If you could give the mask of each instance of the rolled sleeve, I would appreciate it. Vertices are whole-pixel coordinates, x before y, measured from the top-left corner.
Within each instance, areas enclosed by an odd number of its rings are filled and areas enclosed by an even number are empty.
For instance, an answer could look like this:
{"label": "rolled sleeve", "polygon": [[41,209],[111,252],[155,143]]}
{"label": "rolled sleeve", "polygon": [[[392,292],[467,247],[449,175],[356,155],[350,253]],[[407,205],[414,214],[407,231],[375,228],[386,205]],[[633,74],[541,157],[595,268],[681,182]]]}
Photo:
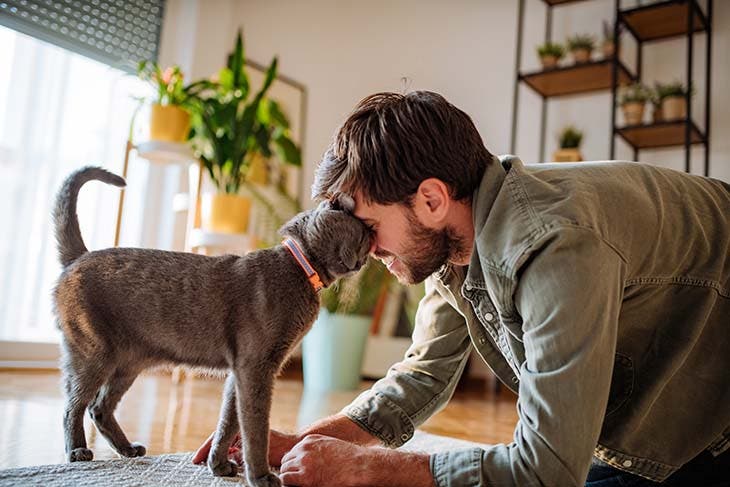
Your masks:
{"label": "rolled sleeve", "polygon": [[347,416],[367,431],[380,439],[384,445],[393,448],[399,447],[411,438],[415,429],[443,407],[451,397],[468,359],[471,343],[464,319],[440,294],[430,277],[426,283],[426,295],[419,304],[413,336],[413,342],[402,361],[391,367],[386,376],[360,395],[342,411]]}

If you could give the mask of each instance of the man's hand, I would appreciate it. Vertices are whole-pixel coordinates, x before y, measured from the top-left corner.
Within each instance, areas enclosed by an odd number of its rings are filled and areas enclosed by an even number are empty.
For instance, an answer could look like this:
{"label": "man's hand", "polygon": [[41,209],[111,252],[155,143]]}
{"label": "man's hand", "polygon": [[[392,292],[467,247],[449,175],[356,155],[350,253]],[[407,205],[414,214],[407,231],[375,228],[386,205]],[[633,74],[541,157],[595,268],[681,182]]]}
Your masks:
{"label": "man's hand", "polygon": [[[273,467],[277,467],[281,464],[283,455],[291,449],[300,439],[297,435],[282,433],[274,430],[270,430],[269,439],[269,464]],[[192,461],[196,464],[206,463],[210,450],[214,432],[199,448],[195,454]],[[228,453],[230,459],[235,461],[240,465],[242,464],[241,453],[241,444],[240,435],[236,435],[235,439]]]}
{"label": "man's hand", "polygon": [[345,487],[374,486],[385,487],[389,486],[430,487],[435,485],[430,472],[429,455],[400,452],[379,448],[365,447],[330,437],[316,434],[308,435],[282,457],[280,478],[283,484],[304,487]]}

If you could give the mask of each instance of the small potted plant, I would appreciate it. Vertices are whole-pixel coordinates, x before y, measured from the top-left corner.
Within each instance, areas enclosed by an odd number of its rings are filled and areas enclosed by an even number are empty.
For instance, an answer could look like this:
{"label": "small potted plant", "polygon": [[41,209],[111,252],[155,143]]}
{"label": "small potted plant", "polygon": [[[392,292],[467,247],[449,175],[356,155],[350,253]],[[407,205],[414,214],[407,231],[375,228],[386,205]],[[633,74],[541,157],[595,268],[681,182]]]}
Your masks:
{"label": "small potted plant", "polygon": [[572,55],[575,63],[585,63],[590,61],[592,53],[595,47],[595,40],[593,36],[586,34],[579,34],[568,38],[567,43],[568,49]]}
{"label": "small potted plant", "polygon": [[635,83],[624,88],[619,101],[620,108],[621,107],[626,125],[637,125],[641,124],[643,120],[646,102],[650,99],[651,95],[650,91],[642,83]]}
{"label": "small potted plant", "polygon": [[580,151],[580,145],[583,138],[583,132],[571,125],[566,127],[560,132],[559,139],[560,150],[556,151],[553,158],[555,162],[578,162],[584,160]]}
{"label": "small potted plant", "polygon": [[184,142],[188,138],[190,127],[190,115],[188,111],[190,98],[187,87],[183,85],[183,74],[177,65],[163,69],[155,62],[141,61],[138,65],[137,73],[140,79],[147,81],[152,85],[156,92],[156,101],[151,105],[150,134],[150,140],[172,142]]}
{"label": "small potted plant", "polygon": [[[609,59],[613,57],[617,51],[616,47],[617,43],[614,37],[613,25],[608,22],[604,20],[603,23],[603,39],[601,45],[603,56],[605,59]],[[623,29],[623,24],[619,24],[618,30],[619,37]]]}
{"label": "small potted plant", "polygon": [[686,85],[679,81],[674,82],[665,84],[659,83],[655,83],[655,98],[660,105],[664,120],[670,121],[673,120],[680,120],[686,118],[687,112],[687,95],[694,96],[694,89],[687,89]]}
{"label": "small potted plant", "polygon": [[291,139],[288,120],[277,103],[266,95],[277,74],[277,58],[273,59],[266,73],[262,87],[256,93],[251,89],[245,67],[242,35],[239,30],[233,52],[229,55],[226,67],[221,69],[216,80],[202,80],[193,84],[188,91],[192,94],[193,132],[193,146],[217,189],[217,194],[203,194],[202,205],[202,226],[209,230],[225,233],[246,233],[253,198],[265,207],[269,214],[276,215],[276,210],[249,180],[250,172],[260,158],[268,159],[276,153],[280,162],[301,166],[300,150]]}
{"label": "small potted plant", "polygon": [[658,87],[651,91],[649,100],[652,105],[652,123],[656,124],[664,121],[664,118],[662,108],[662,101],[659,88]]}
{"label": "small potted plant", "polygon": [[321,292],[322,306],[318,319],[304,338],[302,344],[302,352],[304,383],[305,389],[321,391],[356,389],[360,382],[360,373],[367,340],[373,320],[373,315],[380,296],[394,280],[382,263],[369,258],[368,261],[358,273],[353,276],[344,278]]}
{"label": "small potted plant", "polygon": [[552,69],[557,67],[558,63],[563,57],[565,53],[565,49],[562,45],[557,43],[547,42],[537,47],[537,52],[541,62],[543,69]]}

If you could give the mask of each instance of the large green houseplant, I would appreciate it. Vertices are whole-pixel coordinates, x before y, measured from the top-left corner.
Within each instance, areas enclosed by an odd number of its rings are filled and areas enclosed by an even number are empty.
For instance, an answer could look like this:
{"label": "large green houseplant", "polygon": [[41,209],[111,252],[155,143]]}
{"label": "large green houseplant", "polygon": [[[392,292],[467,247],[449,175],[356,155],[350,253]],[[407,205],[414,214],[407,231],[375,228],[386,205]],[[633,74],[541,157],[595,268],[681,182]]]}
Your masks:
{"label": "large green houseplant", "polygon": [[228,57],[226,66],[219,71],[217,79],[199,81],[190,86],[189,92],[194,95],[192,106],[193,145],[217,190],[217,194],[205,195],[203,202],[203,213],[204,225],[214,230],[232,233],[242,233],[246,231],[252,198],[268,209],[273,218],[276,214],[274,207],[248,180],[249,174],[257,160],[268,159],[275,154],[282,163],[301,166],[300,150],[291,138],[289,122],[278,103],[267,97],[267,93],[277,75],[277,58],[273,59],[266,71],[262,86],[254,93],[246,73],[243,38],[239,29],[233,52]]}
{"label": "large green houseplant", "polygon": [[393,281],[392,276],[380,262],[369,259],[365,266],[354,276],[343,278],[337,283],[322,291],[322,307],[318,319],[303,340],[303,367],[305,388],[309,390],[349,390],[358,388],[360,380],[360,372],[367,339],[373,319],[373,314],[381,296]]}

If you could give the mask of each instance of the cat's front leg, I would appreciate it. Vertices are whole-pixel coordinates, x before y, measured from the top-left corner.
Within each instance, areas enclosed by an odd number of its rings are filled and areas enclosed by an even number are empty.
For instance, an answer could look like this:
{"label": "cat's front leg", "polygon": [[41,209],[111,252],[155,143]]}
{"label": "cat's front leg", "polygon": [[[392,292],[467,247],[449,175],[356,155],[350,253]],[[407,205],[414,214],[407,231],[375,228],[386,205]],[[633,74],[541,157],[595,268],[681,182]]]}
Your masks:
{"label": "cat's front leg", "polygon": [[237,402],[236,397],[236,389],[235,376],[231,373],[227,378],[225,383],[219,420],[212,440],[211,447],[207,462],[209,468],[215,476],[236,476],[238,472],[238,466],[233,462],[228,459],[228,451],[235,436],[239,430],[239,426],[236,409]]}
{"label": "cat's front leg", "polygon": [[236,383],[237,413],[241,429],[242,457],[245,463],[245,474],[247,482],[253,487],[280,487],[281,483],[277,475],[271,472],[268,463],[269,431],[269,420],[275,368],[251,370],[244,367],[235,369]]}

